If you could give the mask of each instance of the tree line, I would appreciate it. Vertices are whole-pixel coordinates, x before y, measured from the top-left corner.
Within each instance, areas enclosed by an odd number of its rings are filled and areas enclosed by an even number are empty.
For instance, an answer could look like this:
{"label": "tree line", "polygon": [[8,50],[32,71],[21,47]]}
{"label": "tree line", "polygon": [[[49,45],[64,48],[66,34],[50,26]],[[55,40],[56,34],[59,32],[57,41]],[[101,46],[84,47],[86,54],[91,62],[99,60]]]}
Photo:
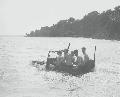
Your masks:
{"label": "tree line", "polygon": [[76,19],[72,17],[69,17],[71,18],[65,20],[61,20],[55,24],[49,27],[48,26],[42,27],[38,30],[32,31],[30,33],[26,33],[26,36],[29,37],[80,37],[93,38],[108,39],[112,39],[119,40],[120,38],[120,6],[116,6],[113,10],[110,9],[101,13],[99,13],[96,11],[91,12],[86,15],[81,19]]}

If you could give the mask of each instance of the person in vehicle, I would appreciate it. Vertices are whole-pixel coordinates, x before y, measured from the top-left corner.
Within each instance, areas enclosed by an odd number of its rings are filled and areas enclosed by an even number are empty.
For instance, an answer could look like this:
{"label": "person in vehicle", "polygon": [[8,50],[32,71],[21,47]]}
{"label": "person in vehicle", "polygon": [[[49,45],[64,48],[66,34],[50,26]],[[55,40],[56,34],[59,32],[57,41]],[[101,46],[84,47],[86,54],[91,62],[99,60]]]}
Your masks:
{"label": "person in vehicle", "polygon": [[65,49],[64,54],[64,60],[67,66],[72,66],[74,61],[74,52],[72,50],[70,54],[69,54],[67,49]]}
{"label": "person in vehicle", "polygon": [[74,50],[75,58],[76,56],[75,65],[80,66],[84,65],[83,64],[83,58],[80,56],[78,56],[78,50]]}
{"label": "person in vehicle", "polygon": [[83,59],[83,63],[85,64],[89,61],[89,57],[86,52],[86,48],[84,47],[82,47]]}
{"label": "person in vehicle", "polygon": [[62,51],[58,51],[57,53],[58,55],[56,59],[56,65],[59,66],[64,63],[64,57],[62,55]]}
{"label": "person in vehicle", "polygon": [[72,66],[74,64],[75,60],[74,51],[71,51],[70,58],[70,59],[72,63]]}
{"label": "person in vehicle", "polygon": [[72,72],[71,71],[73,67],[74,59],[74,52],[72,50],[71,53],[68,53],[68,50],[66,48],[64,51],[64,62],[65,64],[63,66],[63,70],[68,72]]}

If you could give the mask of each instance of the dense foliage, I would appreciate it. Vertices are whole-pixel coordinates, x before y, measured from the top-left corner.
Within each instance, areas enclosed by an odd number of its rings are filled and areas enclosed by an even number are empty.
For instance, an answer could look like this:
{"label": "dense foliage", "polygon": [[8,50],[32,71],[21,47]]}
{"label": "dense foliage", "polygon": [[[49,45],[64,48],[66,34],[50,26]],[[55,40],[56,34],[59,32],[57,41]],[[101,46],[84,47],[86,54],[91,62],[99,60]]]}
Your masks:
{"label": "dense foliage", "polygon": [[30,34],[27,34],[26,32],[26,36],[31,37],[83,37],[94,38],[111,39],[120,39],[120,6],[116,6],[113,10],[110,9],[101,13],[99,13],[96,11],[91,12],[84,16],[81,20],[79,19],[76,20],[72,17],[66,20],[61,20],[56,24],[51,25],[53,26],[47,27],[49,26],[43,27],[42,26],[40,30],[31,31]]}

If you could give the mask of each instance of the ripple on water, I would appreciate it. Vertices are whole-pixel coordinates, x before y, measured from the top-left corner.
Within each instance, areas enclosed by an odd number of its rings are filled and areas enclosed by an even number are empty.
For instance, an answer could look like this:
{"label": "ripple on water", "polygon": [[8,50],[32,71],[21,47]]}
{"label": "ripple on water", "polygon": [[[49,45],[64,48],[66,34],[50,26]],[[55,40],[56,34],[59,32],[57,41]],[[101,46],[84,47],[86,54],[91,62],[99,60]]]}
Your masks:
{"label": "ripple on water", "polygon": [[[119,62],[120,55],[119,50],[120,45],[119,42],[114,42],[102,40],[85,39],[75,38],[27,38],[23,37],[19,38],[10,38],[6,37],[8,38],[3,38],[1,39],[0,48],[0,69],[1,67],[0,75],[2,76],[0,80],[0,96],[5,97],[120,97],[120,77],[119,73],[120,69],[119,66],[120,60]],[[67,47],[69,42],[71,42],[70,50],[73,50],[77,48],[78,48],[80,52],[82,46],[86,46],[87,48],[88,54],[93,58],[94,49],[94,45],[98,46],[97,47],[96,56],[96,72],[86,74],[80,77],[66,76],[60,73],[51,72],[39,71],[29,65],[29,61],[38,59],[41,57],[44,59],[47,55],[50,49],[54,50],[63,49]],[[79,45],[75,43],[79,43],[81,45]]]}

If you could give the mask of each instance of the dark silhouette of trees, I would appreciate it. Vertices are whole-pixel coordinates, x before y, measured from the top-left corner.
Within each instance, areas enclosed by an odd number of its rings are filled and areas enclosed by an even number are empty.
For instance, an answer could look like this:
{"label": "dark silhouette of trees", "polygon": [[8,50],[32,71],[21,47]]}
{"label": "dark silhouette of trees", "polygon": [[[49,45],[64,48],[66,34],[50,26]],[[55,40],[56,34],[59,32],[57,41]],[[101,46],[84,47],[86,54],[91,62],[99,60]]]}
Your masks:
{"label": "dark silhouette of trees", "polygon": [[48,26],[44,27],[40,27],[42,28],[39,30],[31,31],[30,34],[27,34],[26,32],[26,36],[31,37],[83,37],[94,38],[111,39],[120,39],[120,6],[116,6],[113,10],[110,9],[101,13],[99,13],[96,11],[91,12],[84,16],[81,20],[77,19],[77,20],[72,17],[69,17],[71,18],[65,20],[61,20],[55,24],[49,27]]}

